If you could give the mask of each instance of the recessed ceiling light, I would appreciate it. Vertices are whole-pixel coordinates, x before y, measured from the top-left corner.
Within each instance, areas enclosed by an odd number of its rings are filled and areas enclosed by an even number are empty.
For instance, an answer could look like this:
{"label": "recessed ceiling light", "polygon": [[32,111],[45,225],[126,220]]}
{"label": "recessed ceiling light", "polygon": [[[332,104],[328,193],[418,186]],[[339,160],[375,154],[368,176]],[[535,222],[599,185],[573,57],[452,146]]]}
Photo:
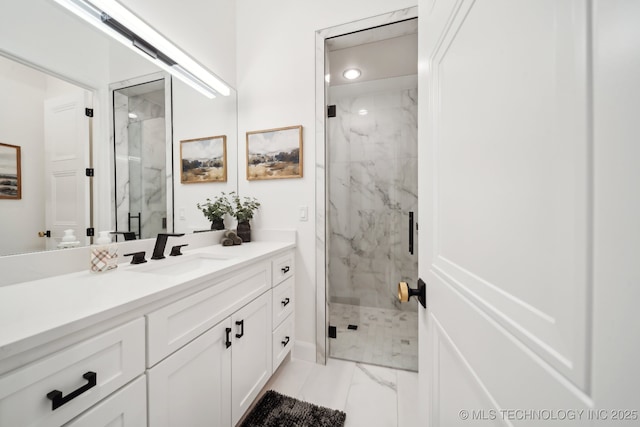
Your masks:
{"label": "recessed ceiling light", "polygon": [[348,69],[343,72],[343,75],[346,79],[351,80],[357,79],[361,75],[361,71],[360,70],[355,68],[350,68],[352,69]]}
{"label": "recessed ceiling light", "polygon": [[368,110],[366,109],[360,109],[358,112],[359,115],[366,115],[368,114]]}
{"label": "recessed ceiling light", "polygon": [[328,83],[330,83],[331,78],[330,74],[326,74],[325,77],[325,81]]}
{"label": "recessed ceiling light", "polygon": [[130,112],[129,114],[128,112],[128,117],[132,119],[136,119],[138,117],[137,114]]}

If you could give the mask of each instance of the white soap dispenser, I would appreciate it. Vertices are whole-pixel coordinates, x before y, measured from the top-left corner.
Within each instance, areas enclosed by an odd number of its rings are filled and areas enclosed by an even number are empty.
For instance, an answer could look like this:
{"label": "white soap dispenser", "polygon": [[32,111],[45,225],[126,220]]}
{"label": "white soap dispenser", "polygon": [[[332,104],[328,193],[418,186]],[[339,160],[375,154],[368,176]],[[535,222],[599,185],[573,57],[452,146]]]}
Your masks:
{"label": "white soap dispenser", "polygon": [[109,231],[101,231],[95,245],[91,245],[91,249],[90,272],[102,272],[117,268],[117,244],[112,242]]}

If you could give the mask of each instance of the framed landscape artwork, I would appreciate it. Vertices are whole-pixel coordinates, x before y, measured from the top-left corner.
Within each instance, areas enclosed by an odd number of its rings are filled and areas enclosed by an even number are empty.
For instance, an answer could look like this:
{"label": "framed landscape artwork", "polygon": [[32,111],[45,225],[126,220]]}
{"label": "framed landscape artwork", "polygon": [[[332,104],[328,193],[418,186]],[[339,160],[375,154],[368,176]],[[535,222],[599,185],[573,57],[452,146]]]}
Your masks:
{"label": "framed landscape artwork", "polygon": [[181,173],[181,183],[227,182],[227,176],[226,135],[218,136],[184,140],[180,141]]}
{"label": "framed landscape artwork", "polygon": [[301,178],[303,174],[302,126],[292,126],[266,130],[247,132],[246,136],[247,142],[247,180],[257,180],[291,178]]}
{"label": "framed landscape artwork", "polygon": [[12,145],[0,143],[0,199],[21,199],[21,164],[20,147]]}

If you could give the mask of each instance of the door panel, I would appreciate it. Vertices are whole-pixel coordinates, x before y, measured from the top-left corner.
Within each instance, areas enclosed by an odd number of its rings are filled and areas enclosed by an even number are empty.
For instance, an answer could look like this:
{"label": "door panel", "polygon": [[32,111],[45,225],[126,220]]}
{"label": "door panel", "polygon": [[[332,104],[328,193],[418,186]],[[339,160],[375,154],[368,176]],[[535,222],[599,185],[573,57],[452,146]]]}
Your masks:
{"label": "door panel", "polygon": [[[461,409],[584,409],[590,407],[590,367],[591,265],[593,198],[592,138],[590,132],[589,4],[583,1],[489,2],[461,1],[423,2],[419,8],[428,12],[420,21],[420,58],[426,61],[420,88],[420,150],[420,209],[420,275],[426,279],[428,312],[422,316],[421,339],[427,337],[426,355],[420,367],[431,400],[430,425],[459,425]],[[453,390],[465,391],[454,397]]]}
{"label": "door panel", "polygon": [[85,107],[89,105],[85,97],[85,93],[74,95],[47,99],[44,106],[45,114],[45,182],[49,184],[46,191],[45,212],[46,229],[51,231],[51,238],[47,239],[47,249],[55,249],[60,242],[65,229],[72,229],[81,246],[87,245],[86,230],[89,225],[89,179],[85,175],[85,168],[89,166],[89,120],[85,115]]}

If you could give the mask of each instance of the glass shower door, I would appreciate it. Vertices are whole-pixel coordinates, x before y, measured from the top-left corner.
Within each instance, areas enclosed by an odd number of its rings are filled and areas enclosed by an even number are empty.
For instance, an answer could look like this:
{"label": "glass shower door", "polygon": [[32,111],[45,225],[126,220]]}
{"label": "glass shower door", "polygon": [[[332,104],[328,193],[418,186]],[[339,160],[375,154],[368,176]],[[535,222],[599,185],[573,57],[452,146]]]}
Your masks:
{"label": "glass shower door", "polygon": [[397,283],[402,280],[412,284],[417,281],[417,246],[409,244],[416,232],[415,223],[410,225],[411,214],[417,219],[417,79],[414,75],[398,78],[360,83],[357,88],[333,85],[329,90],[330,104],[336,105],[336,116],[328,119],[328,182],[329,204],[328,240],[329,322],[329,357],[345,359],[416,371],[418,367],[418,334],[416,301],[400,304],[397,297]]}

